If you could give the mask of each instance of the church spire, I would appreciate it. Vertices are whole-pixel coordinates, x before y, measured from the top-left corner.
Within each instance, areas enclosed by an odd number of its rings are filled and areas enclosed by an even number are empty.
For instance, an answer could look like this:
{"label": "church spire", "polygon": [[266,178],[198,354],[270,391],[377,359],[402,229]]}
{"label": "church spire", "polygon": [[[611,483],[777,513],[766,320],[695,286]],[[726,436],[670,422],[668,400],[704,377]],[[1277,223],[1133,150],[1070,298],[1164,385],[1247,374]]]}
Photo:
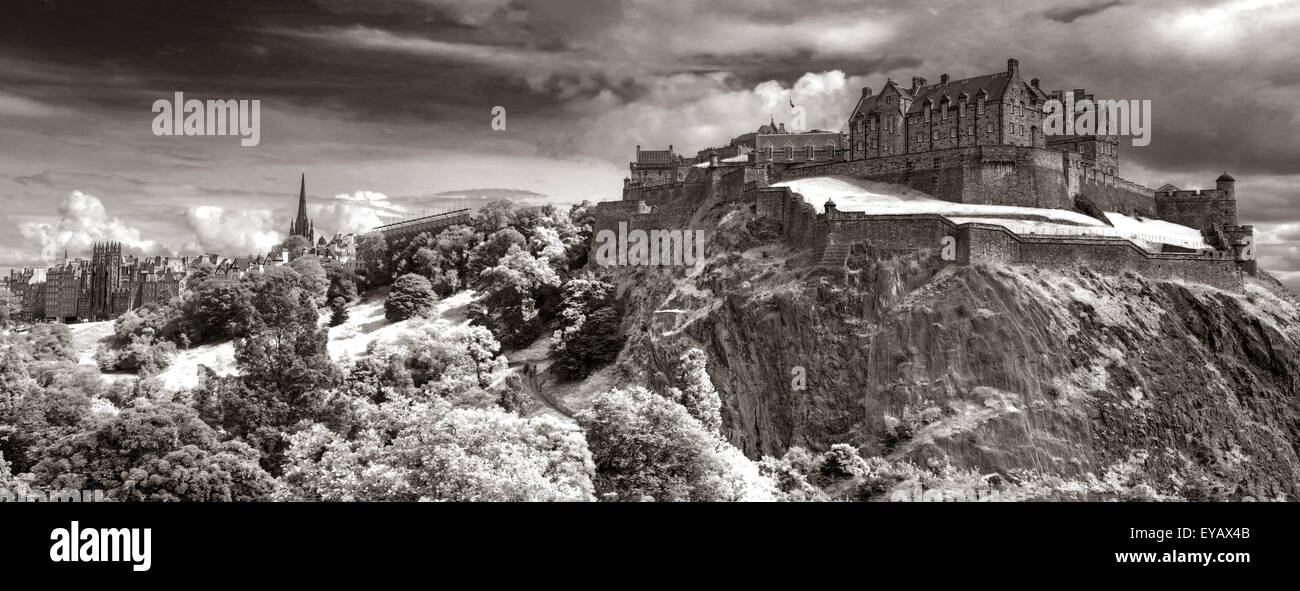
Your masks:
{"label": "church spire", "polygon": [[300,192],[297,213],[295,218],[290,227],[290,236],[303,236],[311,240],[312,238],[310,235],[314,229],[313,224],[308,218],[307,211],[305,189],[305,172],[300,179]]}

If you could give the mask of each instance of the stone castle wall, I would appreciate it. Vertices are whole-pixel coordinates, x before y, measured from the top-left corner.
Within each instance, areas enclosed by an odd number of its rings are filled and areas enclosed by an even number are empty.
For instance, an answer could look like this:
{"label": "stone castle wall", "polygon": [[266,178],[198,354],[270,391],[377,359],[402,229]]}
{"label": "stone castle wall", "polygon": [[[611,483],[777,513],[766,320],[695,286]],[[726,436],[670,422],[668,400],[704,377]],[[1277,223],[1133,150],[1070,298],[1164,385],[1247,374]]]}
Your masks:
{"label": "stone castle wall", "polygon": [[1161,219],[1198,229],[1217,224],[1222,225],[1236,224],[1237,214],[1235,197],[1228,195],[1226,191],[1215,189],[1205,190],[1183,190],[1158,192],[1155,196],[1155,215]]}
{"label": "stone castle wall", "polygon": [[962,203],[1012,205],[1031,207],[1072,209],[1074,195],[1082,195],[1105,210],[1129,214],[1137,212],[1150,217],[1156,209],[1153,190],[1084,165],[1079,155],[1044,148],[998,145],[956,148],[851,161],[773,168],[773,183],[815,176],[842,175],[907,186],[945,200]]}
{"label": "stone castle wall", "polygon": [[693,211],[708,199],[753,205],[756,216],[779,222],[784,240],[794,248],[818,248],[861,243],[892,250],[943,248],[943,237],[954,237],[956,264],[1023,264],[1049,268],[1087,268],[1112,275],[1129,270],[1154,279],[1182,279],[1234,290],[1240,287],[1242,270],[1250,263],[1235,260],[1229,250],[1210,253],[1150,253],[1126,239],[1110,237],[1021,235],[996,225],[972,223],[958,225],[940,214],[882,215],[832,210],[826,214],[817,214],[814,207],[788,188],[766,186],[768,181],[777,182],[810,176],[845,175],[905,185],[941,197],[962,202],[1073,209],[1073,195],[1082,194],[1103,210],[1152,216],[1197,228],[1197,220],[1235,219],[1235,202],[1223,191],[1192,191],[1156,192],[1100,171],[1076,166],[1077,155],[1030,147],[986,146],[872,159],[790,167],[715,167],[701,170],[680,184],[625,190],[624,200],[597,204],[594,234],[603,228],[617,231],[619,222],[627,222],[629,229],[686,230]]}

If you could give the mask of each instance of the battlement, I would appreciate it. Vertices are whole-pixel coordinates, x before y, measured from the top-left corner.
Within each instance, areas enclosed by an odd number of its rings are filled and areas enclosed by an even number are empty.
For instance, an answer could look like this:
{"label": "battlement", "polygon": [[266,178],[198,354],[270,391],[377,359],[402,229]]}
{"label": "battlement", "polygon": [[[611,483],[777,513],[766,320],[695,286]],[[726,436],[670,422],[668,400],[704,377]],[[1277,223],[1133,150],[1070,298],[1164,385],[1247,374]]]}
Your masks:
{"label": "battlement", "polygon": [[1219,200],[1236,199],[1232,196],[1227,194],[1225,191],[1216,189],[1204,189],[1202,190],[1182,190],[1160,191],[1155,191],[1155,199],[1163,201],[1190,200],[1202,201],[1205,200]]}

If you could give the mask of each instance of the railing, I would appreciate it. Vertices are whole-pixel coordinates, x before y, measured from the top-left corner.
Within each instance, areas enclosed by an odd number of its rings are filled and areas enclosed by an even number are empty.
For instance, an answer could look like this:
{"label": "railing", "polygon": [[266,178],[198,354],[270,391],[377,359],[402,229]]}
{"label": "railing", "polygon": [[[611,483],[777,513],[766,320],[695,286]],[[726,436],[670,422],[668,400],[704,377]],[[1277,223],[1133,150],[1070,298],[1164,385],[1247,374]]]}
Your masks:
{"label": "railing", "polygon": [[1077,227],[1045,227],[1029,225],[996,223],[1020,235],[1067,236],[1091,236],[1110,237],[1161,244],[1168,244],[1195,250],[1207,250],[1211,248],[1202,241],[1194,241],[1155,234],[1122,231],[1113,228]]}

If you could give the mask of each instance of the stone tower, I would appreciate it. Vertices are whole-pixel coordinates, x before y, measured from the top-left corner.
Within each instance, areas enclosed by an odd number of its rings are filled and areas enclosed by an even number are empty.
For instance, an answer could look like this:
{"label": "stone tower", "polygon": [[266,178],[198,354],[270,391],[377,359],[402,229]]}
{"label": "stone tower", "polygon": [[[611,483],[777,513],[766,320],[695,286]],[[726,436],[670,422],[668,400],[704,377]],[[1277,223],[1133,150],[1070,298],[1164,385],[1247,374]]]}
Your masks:
{"label": "stone tower", "polygon": [[314,243],[314,223],[307,217],[305,189],[305,172],[301,179],[299,200],[296,218],[291,223],[289,234],[291,236],[301,236],[307,239],[309,243]]}

